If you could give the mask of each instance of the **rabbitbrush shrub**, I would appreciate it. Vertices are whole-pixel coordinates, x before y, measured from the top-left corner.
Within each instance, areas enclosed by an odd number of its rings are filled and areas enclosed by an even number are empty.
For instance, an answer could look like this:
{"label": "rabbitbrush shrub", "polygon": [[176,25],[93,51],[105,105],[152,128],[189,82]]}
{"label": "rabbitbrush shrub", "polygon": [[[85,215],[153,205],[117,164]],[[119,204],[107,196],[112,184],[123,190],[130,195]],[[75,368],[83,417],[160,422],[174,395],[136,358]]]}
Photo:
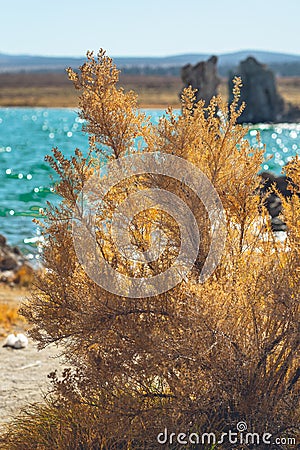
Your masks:
{"label": "rabbitbrush shrub", "polygon": [[[273,441],[277,436],[295,437],[299,420],[299,323],[300,161],[296,158],[285,168],[292,183],[293,196],[282,200],[288,232],[284,242],[279,241],[271,230],[270,221],[259,193],[261,179],[257,176],[264,158],[264,150],[260,144],[254,148],[244,139],[247,129],[235,123],[241,112],[238,108],[240,80],[235,79],[234,102],[228,106],[219,97],[213,98],[207,110],[201,102],[193,108],[194,91],[187,89],[183,93],[181,115],[168,109],[156,125],[137,109],[136,94],[117,88],[118,70],[101,50],[96,59],[91,53],[79,73],[69,70],[69,76],[80,91],[80,117],[85,120],[84,130],[90,135],[90,148],[85,157],[78,149],[70,160],[57,149],[48,161],[60,177],[55,190],[63,198],[59,207],[48,207],[45,232],[44,273],[38,277],[31,299],[23,308],[23,314],[32,325],[31,334],[42,347],[54,342],[63,346],[65,356],[71,368],[62,374],[51,374],[53,393],[45,405],[31,408],[11,425],[2,439],[2,449],[133,449],[182,448],[178,443],[159,445],[157,435],[167,427],[169,433],[215,433],[218,438],[229,430],[235,431],[237,422],[247,422],[248,432],[271,433]],[[199,198],[184,184],[170,177],[150,173],[131,176],[114,186],[97,209],[97,248],[115,270],[132,277],[148,277],[172,265],[180,246],[180,233],[173,217],[153,207],[133,217],[130,235],[134,246],[144,251],[151,246],[151,227],[162,228],[167,238],[166,247],[158,259],[148,264],[140,262],[134,264],[119,253],[109,229],[109,221],[116,208],[128,195],[150,187],[168,190],[187,204],[194,216],[201,235],[201,244],[191,273],[173,288],[156,296],[130,297],[130,280],[123,296],[109,292],[91,279],[79,262],[74,249],[72,234],[72,216],[79,195],[93,173],[104,162],[117,159],[138,151],[172,154],[189,161],[209,178],[219,195],[226,214],[226,240],[220,264],[203,284],[197,281],[209,250],[211,235],[209,217]],[[184,448],[213,448],[207,444],[190,445]],[[225,442],[214,448],[233,448]],[[250,443],[239,448],[253,448]]]}

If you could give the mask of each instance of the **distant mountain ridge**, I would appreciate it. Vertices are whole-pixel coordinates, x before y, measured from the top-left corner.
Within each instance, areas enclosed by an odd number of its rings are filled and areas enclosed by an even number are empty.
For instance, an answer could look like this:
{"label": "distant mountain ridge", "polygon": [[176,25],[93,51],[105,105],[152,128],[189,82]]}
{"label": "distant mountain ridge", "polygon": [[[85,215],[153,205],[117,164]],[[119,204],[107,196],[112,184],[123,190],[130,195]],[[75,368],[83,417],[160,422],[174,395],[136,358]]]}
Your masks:
{"label": "distant mountain ridge", "polygon": [[[163,65],[181,66],[189,63],[194,64],[202,60],[208,59],[213,53],[203,53],[201,54],[185,54],[162,57],[119,57],[113,58],[117,65],[125,66],[128,65],[139,65],[143,64],[152,65],[158,65],[165,66]],[[287,54],[254,50],[245,50],[231,53],[217,54],[218,58],[218,62],[220,66],[227,65],[237,65],[241,60],[246,58],[249,56],[253,56],[265,64],[272,63],[285,63],[300,62],[300,55]]]}
{"label": "distant mountain ridge", "polygon": [[[161,72],[179,73],[179,68],[188,63],[195,64],[200,61],[208,59],[212,53],[200,54],[185,54],[161,57],[114,57],[113,59],[118,68],[134,73]],[[21,55],[10,55],[0,53],[0,73],[19,72],[25,71],[30,72],[61,71],[69,66],[76,68],[84,62],[86,58],[64,57],[56,57]],[[254,50],[243,50],[238,52],[218,54],[218,67],[221,75],[238,65],[240,61],[251,55],[261,62],[270,65],[277,73],[285,75],[287,68],[294,71],[296,75],[300,76],[300,55],[289,54]]]}

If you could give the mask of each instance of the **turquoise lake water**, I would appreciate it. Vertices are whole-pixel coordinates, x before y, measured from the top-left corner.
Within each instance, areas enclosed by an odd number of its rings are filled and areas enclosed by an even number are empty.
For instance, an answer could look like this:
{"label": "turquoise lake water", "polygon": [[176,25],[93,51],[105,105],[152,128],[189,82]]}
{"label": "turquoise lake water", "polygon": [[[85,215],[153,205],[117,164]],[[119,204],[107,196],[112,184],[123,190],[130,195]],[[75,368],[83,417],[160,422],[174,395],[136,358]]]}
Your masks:
{"label": "turquoise lake water", "polygon": [[[81,132],[82,122],[78,117],[77,111],[72,109],[26,108],[0,108],[0,234],[7,236],[9,243],[18,246],[27,253],[30,258],[38,258],[37,244],[40,232],[36,224],[32,223],[32,218],[39,216],[39,209],[45,205],[47,201],[55,201],[56,197],[52,190],[51,171],[48,165],[44,160],[45,155],[50,154],[53,147],[58,147],[66,156],[71,154],[77,146],[84,152],[88,149],[88,140],[86,135]],[[273,155],[273,159],[265,164],[262,169],[279,174],[286,163],[295,155],[300,153],[300,124],[285,124],[267,125],[254,126],[249,130],[248,138],[252,144],[256,145],[256,132],[260,130],[262,143],[266,144],[266,156]],[[146,114],[150,114],[155,123],[163,113],[163,110],[148,110]]]}

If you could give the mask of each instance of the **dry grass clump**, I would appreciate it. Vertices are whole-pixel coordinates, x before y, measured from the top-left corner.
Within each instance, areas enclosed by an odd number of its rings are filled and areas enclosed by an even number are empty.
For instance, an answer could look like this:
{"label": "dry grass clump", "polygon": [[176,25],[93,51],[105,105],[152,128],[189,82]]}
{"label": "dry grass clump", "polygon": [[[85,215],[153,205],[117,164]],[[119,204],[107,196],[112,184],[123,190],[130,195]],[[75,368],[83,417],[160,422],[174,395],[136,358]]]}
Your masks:
{"label": "dry grass clump", "polygon": [[[272,433],[274,439],[279,436],[295,436],[299,419],[299,326],[300,164],[297,158],[287,168],[288,176],[294,183],[294,195],[289,199],[282,199],[288,231],[286,241],[282,244],[274,238],[263,200],[258,194],[261,181],[257,174],[263,159],[263,148],[251,148],[244,137],[247,130],[237,124],[240,81],[235,79],[234,101],[229,107],[218,96],[205,111],[201,102],[193,109],[193,91],[187,88],[182,97],[182,115],[176,115],[170,108],[155,127],[137,109],[136,95],[117,88],[118,72],[102,51],[95,59],[91,53],[79,73],[68,72],[76,87],[81,90],[80,104],[81,115],[86,121],[85,129],[90,135],[90,151],[85,158],[78,149],[69,161],[57,149],[48,160],[61,178],[56,191],[64,198],[60,207],[49,208],[44,259],[47,271],[39,277],[30,302],[23,307],[23,313],[32,326],[31,335],[43,346],[53,342],[64,344],[66,358],[72,367],[61,375],[51,374],[54,392],[48,404],[36,408],[10,426],[3,438],[3,449],[152,449],[160,448],[156,436],[166,428],[172,433],[199,433],[213,432],[218,436],[235,428],[238,421],[247,421],[248,431]],[[109,225],[114,210],[128,195],[150,187],[169,190],[186,203],[195,217],[202,239],[197,258],[189,276],[172,289],[154,297],[130,298],[130,280],[122,296],[111,294],[90,279],[76,257],[72,239],[72,215],[78,196],[102,158],[113,161],[134,151],[135,138],[144,143],[143,152],[159,151],[184,158],[205,173],[217,190],[226,212],[227,239],[221,261],[212,275],[203,283],[197,283],[211,242],[209,221],[202,204],[185,185],[169,178],[150,174],[132,176],[113,187],[97,210],[97,249],[114,268],[127,276],[148,277],[170,266],[180,246],[178,227],[171,217],[154,208],[134,218],[130,236],[137,249],[147,250],[150,240],[149,222],[162,227],[168,238],[166,249],[155,262],[134,265],[118,252]],[[233,444],[223,443],[219,448],[231,448]],[[176,443],[163,448],[182,448]],[[203,445],[188,448],[212,448]],[[253,448],[244,443],[242,448]]]}
{"label": "dry grass clump", "polygon": [[13,288],[5,284],[1,283],[0,296],[0,335],[7,335],[7,333],[24,328],[26,322],[24,317],[19,313],[20,304],[28,295],[29,297],[29,292],[27,288],[15,286]]}
{"label": "dry grass clump", "polygon": [[14,305],[4,304],[0,303],[0,327],[6,330],[11,330],[12,326],[16,325],[21,322],[24,322],[24,317],[20,316],[18,312],[18,306]]}

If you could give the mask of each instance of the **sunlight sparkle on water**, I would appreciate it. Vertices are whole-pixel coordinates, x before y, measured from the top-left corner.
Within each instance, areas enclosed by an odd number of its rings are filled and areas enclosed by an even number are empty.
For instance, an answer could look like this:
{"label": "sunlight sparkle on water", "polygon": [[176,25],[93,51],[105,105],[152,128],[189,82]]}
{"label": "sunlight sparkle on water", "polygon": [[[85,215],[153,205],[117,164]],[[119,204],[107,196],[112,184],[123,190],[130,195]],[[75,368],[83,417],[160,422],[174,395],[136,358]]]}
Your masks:
{"label": "sunlight sparkle on water", "polygon": [[[84,155],[88,149],[88,136],[81,131],[84,120],[79,117],[75,109],[15,108],[0,108],[0,171],[3,175],[0,179],[0,198],[1,232],[8,235],[11,244],[19,245],[21,249],[33,255],[37,252],[37,248],[33,251],[34,243],[25,244],[23,240],[35,237],[38,229],[31,219],[42,214],[40,208],[45,207],[47,201],[54,202],[58,201],[58,197],[53,194],[53,180],[49,179],[54,172],[44,160],[45,155],[50,154],[53,147],[58,147],[67,158],[73,155],[75,148],[79,148]],[[261,169],[279,175],[284,165],[300,152],[300,124],[286,124],[259,124],[251,126],[246,137],[256,149],[259,145],[256,138],[259,131],[262,145],[266,145],[265,160],[262,165]],[[145,114],[149,116],[152,123],[157,124],[164,113],[164,110],[144,110]],[[180,111],[173,111],[179,115]]]}
{"label": "sunlight sparkle on water", "polygon": [[294,130],[293,129],[290,133],[290,136],[292,139],[296,139],[298,137],[298,133]]}

